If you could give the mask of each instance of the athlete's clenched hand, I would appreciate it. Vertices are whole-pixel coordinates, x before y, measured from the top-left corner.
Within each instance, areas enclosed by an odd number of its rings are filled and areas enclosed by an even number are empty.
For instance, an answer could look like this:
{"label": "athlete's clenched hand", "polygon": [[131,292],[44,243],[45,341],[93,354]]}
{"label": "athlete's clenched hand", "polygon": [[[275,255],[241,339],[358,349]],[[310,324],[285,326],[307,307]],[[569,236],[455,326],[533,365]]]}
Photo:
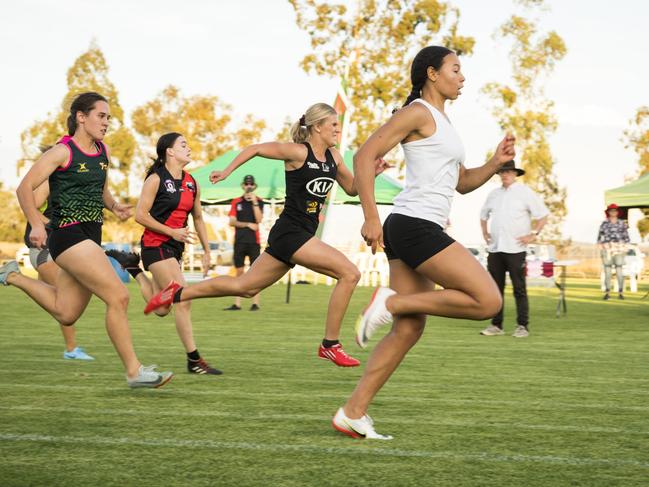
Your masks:
{"label": "athlete's clenched hand", "polygon": [[175,240],[180,242],[193,244],[197,242],[196,237],[196,233],[191,231],[188,226],[183,228],[171,229],[170,231],[171,237]]}
{"label": "athlete's clenched hand", "polygon": [[379,246],[382,248],[384,247],[382,226],[379,219],[373,219],[371,220],[365,220],[365,221],[361,229],[361,234],[366,243],[367,246],[371,247],[372,254],[375,254]]}
{"label": "athlete's clenched hand", "polygon": [[115,203],[111,211],[122,221],[126,220],[133,215],[133,205],[122,204],[120,203]]}
{"label": "athlete's clenched hand", "polygon": [[40,249],[43,248],[47,239],[47,236],[45,228],[43,224],[38,224],[40,225],[33,226],[30,233],[29,238],[30,243],[36,248]]}
{"label": "athlete's clenched hand", "polygon": [[228,174],[225,173],[225,171],[220,171],[216,170],[218,171],[212,171],[210,174],[209,179],[212,184],[215,184],[227,178]]}

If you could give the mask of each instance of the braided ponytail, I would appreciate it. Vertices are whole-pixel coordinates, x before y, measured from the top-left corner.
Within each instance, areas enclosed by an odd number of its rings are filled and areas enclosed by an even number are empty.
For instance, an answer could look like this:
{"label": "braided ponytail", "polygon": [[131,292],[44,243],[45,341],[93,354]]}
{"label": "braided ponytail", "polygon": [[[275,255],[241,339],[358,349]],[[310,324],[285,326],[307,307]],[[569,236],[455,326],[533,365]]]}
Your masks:
{"label": "braided ponytail", "polygon": [[429,46],[422,49],[414,58],[411,68],[411,79],[412,89],[403,106],[404,107],[408,105],[413,101],[421,96],[421,92],[428,78],[427,70],[429,66],[438,71],[439,71],[443,63],[444,58],[449,54],[454,53],[450,49],[440,46]]}

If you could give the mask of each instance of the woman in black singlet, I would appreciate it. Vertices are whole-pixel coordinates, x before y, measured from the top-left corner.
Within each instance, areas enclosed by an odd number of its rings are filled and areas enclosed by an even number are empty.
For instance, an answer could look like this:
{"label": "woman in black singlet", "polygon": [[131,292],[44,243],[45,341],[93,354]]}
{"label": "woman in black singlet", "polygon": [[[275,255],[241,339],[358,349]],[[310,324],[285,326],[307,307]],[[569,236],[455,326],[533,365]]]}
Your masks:
{"label": "woman in black singlet", "polygon": [[[37,271],[39,280],[54,286],[59,269],[58,265],[54,262],[46,246],[40,249],[33,246],[29,239],[31,231],[31,225],[27,222],[24,237],[25,244],[29,249],[29,257],[33,268]],[[60,324],[60,329],[64,339],[65,345],[65,351],[62,358],[69,360],[94,360],[94,358],[86,353],[84,349],[76,345],[76,329],[74,324],[66,325]],[[51,216],[52,208],[48,203],[50,194],[48,181],[44,181],[39,187],[34,190],[34,198],[36,207],[43,210],[41,213],[43,222],[47,225]],[[41,150],[44,152],[52,147],[48,147]]]}
{"label": "woman in black singlet", "polygon": [[[172,378],[172,372],[157,373],[153,367],[143,367],[134,351],[127,317],[128,291],[116,274],[100,246],[103,217],[103,208],[107,208],[123,221],[131,216],[131,207],[116,202],[109,190],[107,174],[110,161],[108,150],[102,141],[109,126],[110,112],[107,100],[99,94],[91,92],[81,94],[72,102],[67,122],[69,134],[39,158],[20,183],[17,194],[21,206],[32,227],[29,240],[36,248],[43,248],[46,241],[53,259],[61,269],[54,287],[21,274],[15,260],[0,267],[0,283],[20,288],[49,313],[61,324],[73,324],[83,312],[93,294],[106,303],[106,330],[125,368],[128,387],[161,387]],[[52,215],[48,225],[53,229],[47,238],[45,226],[34,200],[33,190],[41,185],[48,178]]]}
{"label": "woman in black singlet", "polygon": [[[348,195],[357,195],[352,173],[344,166],[342,155],[335,149],[340,129],[337,112],[327,104],[320,103],[310,107],[291,130],[293,143],[273,142],[253,145],[245,149],[222,171],[214,171],[209,178],[214,183],[224,180],[237,168],[255,156],[285,161],[286,191],[285,207],[269,234],[267,249],[254,263],[248,272],[238,277],[219,277],[185,288],[173,283],[151,300],[145,312],[172,303],[207,297],[234,296],[251,297],[277,281],[291,268],[297,264],[336,279],[337,283],[331,295],[327,314],[324,339],[319,347],[318,356],[339,366],[351,367],[360,365],[359,361],[347,355],[339,342],[341,324],[354,289],[360,277],[358,269],[342,253],[315,237],[320,211],[330,190],[336,181]],[[382,159],[377,159],[375,174],[381,173],[387,167]]]}

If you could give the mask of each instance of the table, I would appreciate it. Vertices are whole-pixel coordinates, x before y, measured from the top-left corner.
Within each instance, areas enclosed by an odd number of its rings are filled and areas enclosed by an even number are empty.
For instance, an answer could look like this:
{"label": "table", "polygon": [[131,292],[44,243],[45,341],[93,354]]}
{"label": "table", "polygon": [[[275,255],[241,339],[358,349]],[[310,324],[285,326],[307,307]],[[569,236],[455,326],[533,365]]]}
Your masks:
{"label": "table", "polygon": [[559,318],[563,313],[563,315],[567,314],[566,293],[566,275],[567,267],[579,264],[580,260],[560,260],[553,263],[554,267],[560,267],[561,271],[555,284],[559,290],[559,299],[557,304],[556,317]]}

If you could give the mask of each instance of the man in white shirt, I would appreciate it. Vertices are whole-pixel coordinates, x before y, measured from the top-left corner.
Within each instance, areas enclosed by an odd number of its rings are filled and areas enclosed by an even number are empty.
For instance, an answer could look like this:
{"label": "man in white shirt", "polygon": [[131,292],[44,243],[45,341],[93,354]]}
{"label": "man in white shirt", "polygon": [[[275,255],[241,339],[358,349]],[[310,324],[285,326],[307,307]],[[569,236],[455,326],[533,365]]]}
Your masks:
{"label": "man in white shirt", "polygon": [[[541,198],[528,187],[516,181],[517,177],[525,174],[524,169],[516,168],[513,160],[504,164],[498,172],[503,185],[489,194],[480,214],[482,233],[488,246],[488,270],[498,286],[504,299],[505,278],[508,271],[512,282],[517,312],[517,326],[512,336],[520,338],[529,336],[529,308],[526,287],[526,249],[528,244],[534,241],[546,223],[549,212]],[[503,307],[493,319],[490,326],[480,332],[483,336],[503,335]],[[489,231],[487,225],[487,220],[491,220]]]}

